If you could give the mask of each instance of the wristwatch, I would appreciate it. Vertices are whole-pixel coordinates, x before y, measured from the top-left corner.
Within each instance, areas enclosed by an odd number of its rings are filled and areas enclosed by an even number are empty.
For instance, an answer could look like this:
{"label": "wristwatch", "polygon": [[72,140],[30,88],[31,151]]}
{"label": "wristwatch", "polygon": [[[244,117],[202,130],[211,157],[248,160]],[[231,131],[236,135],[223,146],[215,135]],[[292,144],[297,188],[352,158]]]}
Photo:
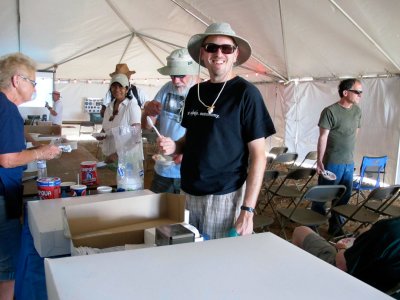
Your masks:
{"label": "wristwatch", "polygon": [[255,209],[251,207],[245,206],[241,206],[241,208],[239,209],[244,210],[248,212],[253,213],[255,212]]}

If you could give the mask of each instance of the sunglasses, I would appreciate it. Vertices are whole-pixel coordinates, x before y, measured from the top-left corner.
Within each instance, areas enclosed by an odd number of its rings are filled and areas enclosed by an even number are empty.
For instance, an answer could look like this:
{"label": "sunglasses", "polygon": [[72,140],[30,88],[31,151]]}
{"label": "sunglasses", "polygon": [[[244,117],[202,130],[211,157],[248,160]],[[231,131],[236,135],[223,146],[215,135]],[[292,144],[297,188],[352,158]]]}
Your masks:
{"label": "sunglasses", "polygon": [[178,79],[182,79],[187,75],[170,75],[171,80],[172,79],[175,79],[180,78]]}
{"label": "sunglasses", "polygon": [[347,90],[350,92],[354,93],[358,95],[360,95],[364,92],[363,91],[357,90]]}
{"label": "sunglasses", "polygon": [[206,43],[208,44],[204,44],[203,47],[207,53],[215,53],[220,49],[223,54],[232,54],[237,48],[238,47],[234,45],[226,44],[220,45],[212,43]]}

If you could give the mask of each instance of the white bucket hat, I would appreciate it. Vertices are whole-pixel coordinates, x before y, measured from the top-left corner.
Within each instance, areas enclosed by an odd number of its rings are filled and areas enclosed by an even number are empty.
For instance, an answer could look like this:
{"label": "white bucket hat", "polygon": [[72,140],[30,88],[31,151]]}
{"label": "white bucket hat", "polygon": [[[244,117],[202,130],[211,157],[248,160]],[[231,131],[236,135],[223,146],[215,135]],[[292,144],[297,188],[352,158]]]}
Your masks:
{"label": "white bucket hat", "polygon": [[125,74],[117,74],[113,76],[110,83],[110,87],[113,83],[118,82],[121,86],[125,87],[129,87],[129,83],[128,78]]}
{"label": "white bucket hat", "polygon": [[172,51],[170,55],[166,58],[167,62],[167,66],[158,69],[158,72],[163,75],[196,75],[198,72],[198,64],[193,61],[186,48],[183,48]]}
{"label": "white bucket hat", "polygon": [[[199,61],[200,49],[206,37],[214,35],[221,35],[231,37],[235,42],[239,49],[239,54],[235,63],[235,66],[241,65],[248,60],[251,55],[252,50],[250,44],[244,39],[236,35],[236,34],[228,23],[213,23],[207,27],[205,33],[201,34],[197,34],[191,37],[188,43],[188,49],[189,53],[194,60]],[[200,64],[204,67],[204,63],[201,60]]]}

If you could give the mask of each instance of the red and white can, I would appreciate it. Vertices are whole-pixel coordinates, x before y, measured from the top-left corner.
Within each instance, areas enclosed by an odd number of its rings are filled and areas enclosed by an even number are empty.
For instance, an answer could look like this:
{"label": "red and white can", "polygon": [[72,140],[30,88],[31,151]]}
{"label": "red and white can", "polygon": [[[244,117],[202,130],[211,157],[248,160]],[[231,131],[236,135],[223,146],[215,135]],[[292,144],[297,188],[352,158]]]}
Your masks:
{"label": "red and white can", "polygon": [[41,200],[45,200],[59,198],[61,197],[61,189],[60,185],[62,180],[58,177],[43,177],[39,179],[37,179],[37,183],[38,195]]}
{"label": "red and white can", "polygon": [[81,183],[84,185],[90,186],[99,184],[98,183],[97,174],[97,162],[95,161],[83,161],[85,162],[81,162],[80,167]]}

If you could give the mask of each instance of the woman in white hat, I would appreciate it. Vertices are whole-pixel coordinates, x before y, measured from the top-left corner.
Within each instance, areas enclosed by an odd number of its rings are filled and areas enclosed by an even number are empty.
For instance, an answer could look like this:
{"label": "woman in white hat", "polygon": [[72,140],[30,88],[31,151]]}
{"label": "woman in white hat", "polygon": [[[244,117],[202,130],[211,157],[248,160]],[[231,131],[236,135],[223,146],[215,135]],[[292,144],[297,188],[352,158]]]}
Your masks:
{"label": "woman in white hat", "polygon": [[106,157],[106,162],[109,163],[117,162],[118,158],[117,151],[115,144],[115,139],[112,132],[112,128],[122,127],[137,126],[140,130],[141,114],[141,109],[135,100],[130,99],[130,95],[128,94],[129,84],[128,77],[124,74],[114,74],[110,83],[110,90],[112,95],[112,99],[105,111],[102,126],[103,126],[103,130],[106,134],[105,140],[103,142],[103,153]]}
{"label": "woman in white hat", "polygon": [[262,182],[266,162],[265,153],[265,139],[276,132],[260,93],[256,87],[242,78],[234,75],[232,67],[245,63],[251,55],[251,48],[248,42],[236,34],[227,23],[214,23],[209,26],[204,33],[192,36],[188,43],[188,50],[193,59],[209,70],[210,80],[194,86],[189,92],[186,99],[182,122],[182,126],[186,128],[186,135],[176,143],[168,138],[160,138],[159,145],[165,154],[183,153],[181,172],[181,186],[187,197],[187,207],[190,212],[190,223],[198,228],[202,234],[214,238],[226,237],[233,226],[240,235],[251,234],[253,230],[253,213]]}

